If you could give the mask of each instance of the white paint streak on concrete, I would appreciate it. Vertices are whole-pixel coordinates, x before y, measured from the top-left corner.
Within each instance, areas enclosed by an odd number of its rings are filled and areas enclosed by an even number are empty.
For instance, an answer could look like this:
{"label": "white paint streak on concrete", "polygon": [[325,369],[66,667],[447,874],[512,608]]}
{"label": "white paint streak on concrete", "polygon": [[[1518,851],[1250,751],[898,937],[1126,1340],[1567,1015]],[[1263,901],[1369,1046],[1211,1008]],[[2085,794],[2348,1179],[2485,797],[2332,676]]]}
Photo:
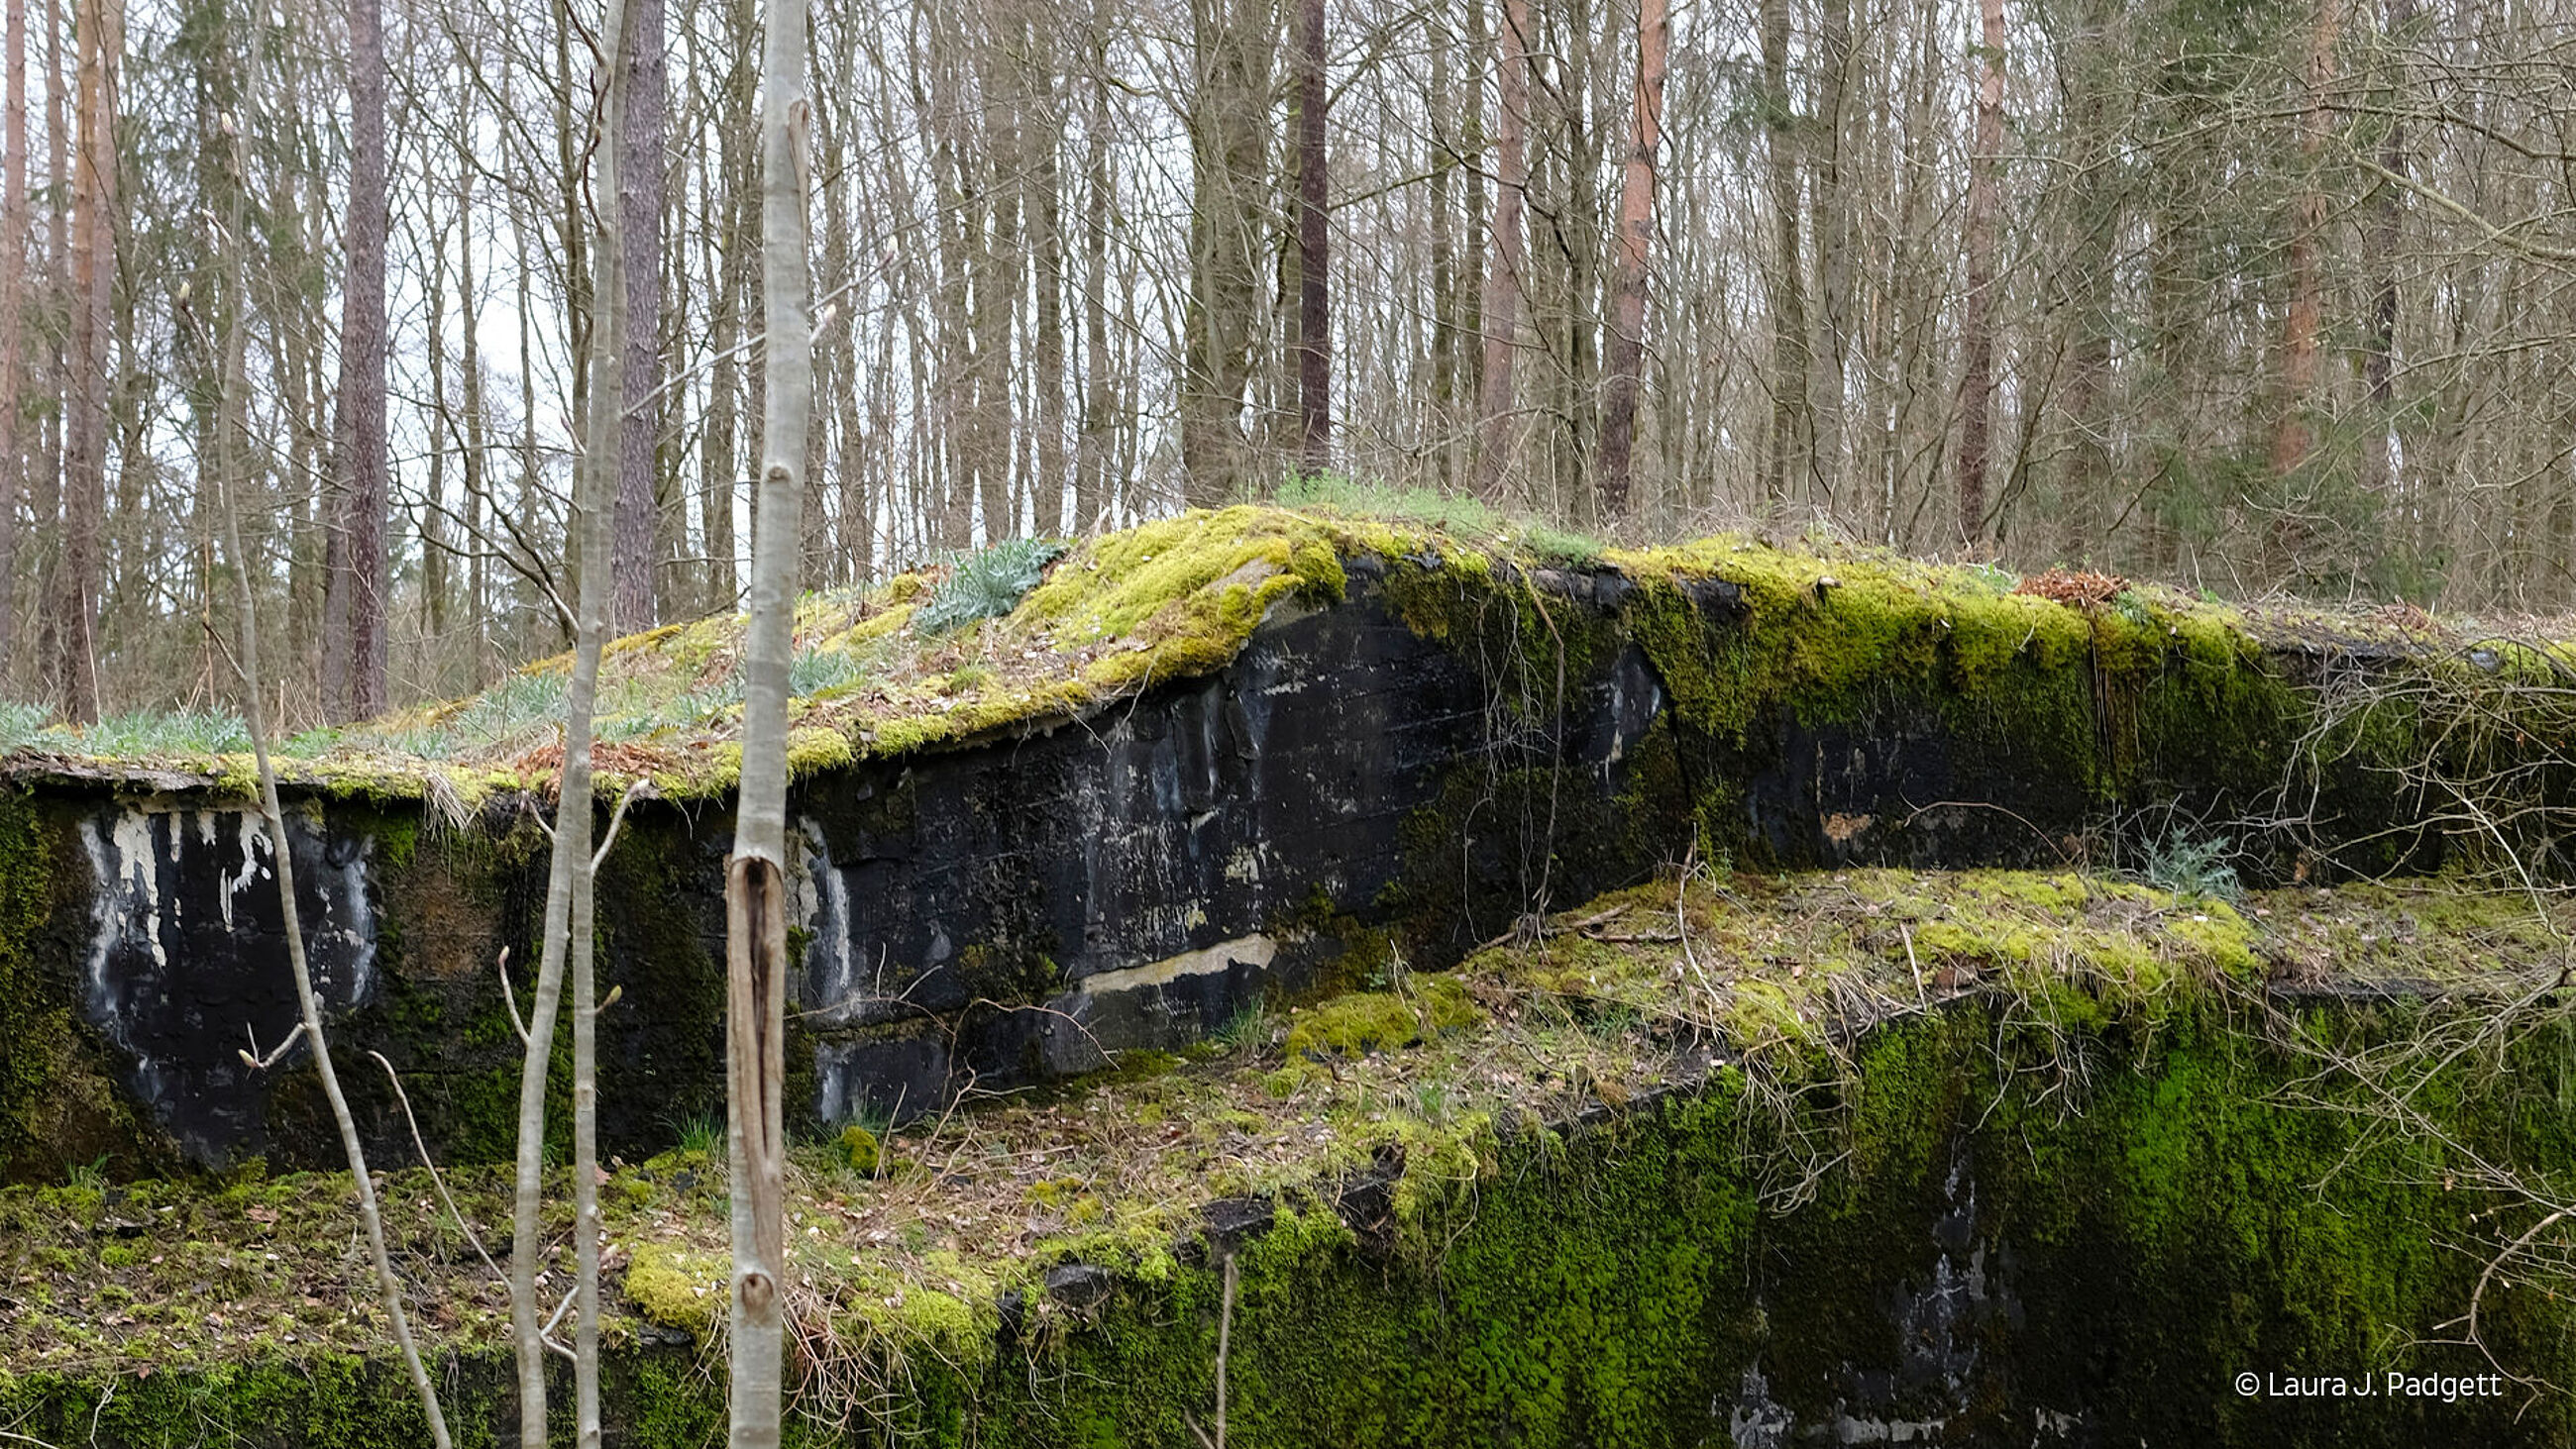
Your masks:
{"label": "white paint streak on concrete", "polygon": [[1276,955],[1277,942],[1267,935],[1254,934],[1147,964],[1092,974],[1079,982],[1078,995],[1093,996],[1166,984],[1184,977],[1224,972],[1236,963],[1266,968]]}

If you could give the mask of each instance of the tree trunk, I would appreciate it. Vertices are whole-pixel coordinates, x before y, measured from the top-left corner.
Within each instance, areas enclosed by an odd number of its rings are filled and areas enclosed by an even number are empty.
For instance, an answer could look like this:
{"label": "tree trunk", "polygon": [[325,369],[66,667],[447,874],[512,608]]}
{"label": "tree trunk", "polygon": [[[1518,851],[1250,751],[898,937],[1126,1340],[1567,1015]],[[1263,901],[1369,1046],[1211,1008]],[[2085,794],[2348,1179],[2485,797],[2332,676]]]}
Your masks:
{"label": "tree trunk", "polygon": [[[2331,121],[2327,92],[2343,0],[2316,0],[2305,73],[2306,107],[2302,125],[2299,163],[2305,173],[2295,207],[2289,258],[2291,295],[2284,326],[2279,413],[2274,430],[2270,461],[2274,474],[2286,477],[2306,460],[2312,440],[2307,420],[2308,401],[2315,384],[2322,309],[2322,288],[2319,248],[2326,215],[2326,198],[2316,172]],[[2285,498],[2285,511],[2279,515],[2275,531],[2299,532]]]}
{"label": "tree trunk", "polygon": [[1773,403],[1763,462],[1765,500],[1775,507],[1787,501],[1789,479],[1807,473],[1812,421],[1808,407],[1809,359],[1799,201],[1799,143],[1793,96],[1789,87],[1790,0],[1761,0],[1761,39],[1773,235],[1770,276],[1771,336],[1768,385]]}
{"label": "tree trunk", "polygon": [[2002,103],[2005,38],[2002,0],[1983,0],[1981,72],[1976,113],[1976,136],[1965,223],[1967,281],[1962,328],[1961,434],[1957,488],[1957,529],[1962,542],[1973,549],[1985,536],[1992,410],[1993,300],[1995,225],[2003,127]]}
{"label": "tree trunk", "polygon": [[1184,320],[1184,371],[1179,402],[1185,502],[1194,507],[1219,505],[1250,482],[1249,445],[1240,423],[1252,370],[1264,256],[1271,51],[1268,6],[1258,0],[1192,0],[1194,83],[1190,124],[1193,170],[1190,230],[1191,292]]}
{"label": "tree trunk", "polygon": [[1641,371],[1650,256],[1655,227],[1653,206],[1670,26],[1666,0],[1638,0],[1637,60],[1629,154],[1625,162],[1619,215],[1618,251],[1612,297],[1598,485],[1601,510],[1605,518],[1625,517],[1631,506],[1631,459]]}
{"label": "tree trunk", "polygon": [[788,948],[784,916],[786,853],[786,722],[799,549],[798,527],[811,399],[811,341],[806,252],[808,176],[805,169],[807,0],[773,0],[764,45],[761,130],[766,391],[765,451],[754,540],[738,819],[727,884],[727,1050],[733,1274],[730,1298],[730,1444],[733,1449],[775,1449],[779,1442],[783,1375],[784,1207],[783,1162],[784,1010]]}
{"label": "tree trunk", "polygon": [[339,506],[334,528],[338,557],[329,582],[340,603],[325,607],[335,627],[326,665],[327,708],[335,721],[371,717],[385,709],[388,583],[385,533],[387,504],[386,231],[388,221],[385,120],[386,77],[380,0],[349,0],[350,178],[333,471]]}
{"label": "tree trunk", "polygon": [[618,134],[605,143],[619,146],[617,207],[623,250],[622,399],[612,435],[618,460],[614,510],[614,630],[624,634],[648,629],[657,621],[656,490],[660,428],[662,219],[665,184],[665,53],[663,0],[623,0],[630,28]]}
{"label": "tree trunk", "polygon": [[1853,157],[1846,153],[1851,137],[1852,44],[1850,0],[1826,0],[1819,6],[1820,24],[1816,113],[1812,130],[1814,163],[1812,193],[1816,259],[1816,299],[1808,397],[1813,420],[1809,462],[1811,489],[1829,508],[1840,510],[1846,477],[1845,411],[1847,387],[1845,368],[1851,326]]}
{"label": "tree trunk", "polygon": [[1035,180],[1032,247],[1035,299],[1033,348],[1037,397],[1036,416],[1035,525],[1040,531],[1066,535],[1079,526],[1069,511],[1066,446],[1063,200],[1061,157],[1064,148],[1065,100],[1070,94],[1070,82],[1060,82],[1053,73],[1054,57],[1049,49],[1046,68],[1037,74],[1045,99],[1032,161]]}
{"label": "tree trunk", "polygon": [[1073,530],[1088,530],[1103,523],[1107,510],[1106,475],[1113,436],[1109,320],[1107,297],[1111,186],[1106,21],[1096,18],[1091,81],[1092,102],[1086,138],[1083,268],[1083,409],[1075,466]]}
{"label": "tree trunk", "polygon": [[1476,493],[1489,500],[1499,498],[1507,469],[1514,423],[1517,309],[1524,290],[1526,268],[1522,218],[1528,175],[1524,145],[1529,106],[1530,24],[1528,0],[1504,0],[1496,71],[1499,100],[1491,252],[1479,320],[1483,335]]}
{"label": "tree trunk", "polygon": [[5,156],[0,173],[0,693],[11,692],[16,631],[17,515],[24,451],[18,425],[20,386],[27,366],[23,293],[23,266],[30,238],[26,154],[25,0],[7,0],[5,74]]}
{"label": "tree trunk", "polygon": [[[2363,361],[2366,427],[2360,481],[2365,496],[2386,496],[2391,482],[2391,435],[2395,427],[2392,403],[2392,378],[2399,305],[2399,260],[2403,206],[2402,189],[2393,181],[2382,178],[2376,190],[2369,248],[2379,272],[2372,302],[2369,341]],[[2404,175],[2407,165],[2403,121],[2395,115],[2407,102],[2401,66],[2399,89],[2378,163],[2390,175]],[[2390,42],[2402,44],[2415,19],[2415,0],[2390,0],[2385,22]]]}
{"label": "tree trunk", "polygon": [[1300,290],[1298,321],[1298,411],[1301,467],[1309,475],[1322,473],[1330,464],[1331,389],[1326,44],[1325,0],[1299,0],[1299,42],[1297,88],[1298,247]]}
{"label": "tree trunk", "polygon": [[107,373],[115,263],[113,219],[118,164],[113,132],[116,64],[121,51],[122,0],[106,0],[78,11],[80,161],[73,180],[72,394],[65,439],[64,547],[57,572],[53,620],[57,676],[65,717],[80,723],[95,722],[101,710],[95,636],[109,405]]}

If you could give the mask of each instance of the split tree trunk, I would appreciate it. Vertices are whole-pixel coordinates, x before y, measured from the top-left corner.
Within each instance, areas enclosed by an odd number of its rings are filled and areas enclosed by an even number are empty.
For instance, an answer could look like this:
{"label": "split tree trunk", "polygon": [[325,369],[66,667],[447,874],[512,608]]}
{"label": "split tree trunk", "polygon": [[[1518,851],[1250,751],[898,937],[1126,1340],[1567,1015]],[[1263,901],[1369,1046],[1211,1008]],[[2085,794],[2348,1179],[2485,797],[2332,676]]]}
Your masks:
{"label": "split tree trunk", "polygon": [[787,951],[784,915],[786,723],[811,385],[812,352],[807,269],[807,0],[772,0],[764,43],[761,130],[766,411],[745,655],[744,735],[735,843],[727,875],[727,1058],[733,1272],[730,1299],[730,1444],[733,1449],[775,1449],[780,1439],[784,1358],[783,1046]]}
{"label": "split tree trunk", "polygon": [[1667,0],[1638,0],[1637,67],[1633,99],[1631,145],[1624,169],[1619,218],[1618,251],[1612,297],[1598,485],[1602,515],[1610,520],[1625,516],[1631,505],[1631,463],[1642,363],[1650,252],[1654,234],[1654,193],[1670,27]]}

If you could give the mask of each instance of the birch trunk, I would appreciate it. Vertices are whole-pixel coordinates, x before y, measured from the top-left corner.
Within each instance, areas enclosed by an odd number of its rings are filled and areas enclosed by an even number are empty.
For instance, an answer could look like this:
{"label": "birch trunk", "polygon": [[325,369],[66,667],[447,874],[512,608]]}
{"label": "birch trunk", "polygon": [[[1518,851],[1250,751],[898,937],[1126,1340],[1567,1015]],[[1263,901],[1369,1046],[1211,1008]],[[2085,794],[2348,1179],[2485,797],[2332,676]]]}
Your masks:
{"label": "birch trunk", "polygon": [[764,42],[761,131],[765,364],[762,494],[754,530],[743,747],[736,839],[727,879],[727,1051],[733,1270],[730,1304],[730,1443],[733,1449],[774,1449],[779,1444],[783,1379],[783,1047],[786,946],[784,918],[786,718],[811,386],[812,346],[806,259],[807,0],[772,0]]}
{"label": "birch trunk", "polygon": [[541,1203],[546,1086],[565,976],[571,976],[574,1071],[576,1443],[591,1449],[600,1442],[597,1340],[598,1215],[596,1201],[594,997],[592,963],[592,718],[613,582],[609,566],[623,395],[619,386],[622,254],[618,245],[618,126],[626,21],[624,0],[611,0],[600,32],[606,42],[596,82],[606,89],[603,132],[591,147],[597,213],[592,224],[588,383],[581,396],[587,409],[572,518],[574,551],[583,562],[577,586],[575,653],[566,706],[564,750],[540,955],[521,1085],[511,1278],[512,1325],[520,1384],[520,1436],[523,1449],[540,1449],[547,1441],[544,1311],[535,1285],[542,1246]]}

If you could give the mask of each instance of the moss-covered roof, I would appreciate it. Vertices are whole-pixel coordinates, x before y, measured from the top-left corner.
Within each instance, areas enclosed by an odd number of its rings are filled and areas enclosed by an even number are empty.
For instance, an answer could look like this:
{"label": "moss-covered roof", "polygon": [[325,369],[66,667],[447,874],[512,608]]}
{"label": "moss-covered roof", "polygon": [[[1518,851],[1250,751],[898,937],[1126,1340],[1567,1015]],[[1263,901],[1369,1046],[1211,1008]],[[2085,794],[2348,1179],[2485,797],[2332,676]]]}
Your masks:
{"label": "moss-covered roof", "polygon": [[[801,772],[1073,718],[1162,680],[1204,673],[1231,659],[1263,618],[1284,602],[1324,607],[1344,596],[1346,561],[1366,554],[1489,581],[1496,566],[1614,571],[1635,582],[1720,580],[1739,589],[1752,617],[1739,673],[1817,709],[1870,680],[1908,669],[1972,691],[2017,656],[2090,657],[2111,674],[2142,656],[2180,653],[2214,670],[2245,667],[2265,643],[2402,653],[2469,648],[2475,641],[2412,610],[2346,617],[2279,609],[2251,612],[2165,588],[2054,574],[2026,580],[1992,567],[1934,565],[1839,542],[1777,546],[1729,535],[1669,547],[1625,549],[1489,520],[1401,519],[1245,505],[1187,513],[1075,544],[1050,564],[1041,583],[1000,616],[933,633],[914,628],[915,614],[952,582],[954,563],[909,572],[870,587],[808,595],[799,607],[790,764]],[[530,665],[479,694],[282,742],[281,778],[329,793],[470,803],[492,792],[546,788],[560,768],[559,725],[568,655]],[[614,641],[604,661],[596,734],[603,792],[649,778],[668,796],[704,796],[729,790],[738,767],[741,618],[715,617]],[[253,769],[236,726],[189,714],[78,730],[0,719],[8,770],[19,775],[251,793]],[[1674,693],[1699,725],[1740,727],[1754,705],[1746,695],[1675,670]],[[1440,620],[1409,620],[1436,634]]]}
{"label": "moss-covered roof", "polygon": [[[1187,1058],[1141,1053],[1077,1083],[964,1108],[884,1138],[860,1132],[798,1148],[793,1167],[794,1311],[833,1343],[968,1362],[992,1353],[1006,1293],[1022,1289],[1045,1315],[1044,1270],[1073,1261],[1148,1277],[1169,1271],[1212,1200],[1326,1201],[1355,1177],[1392,1174],[1392,1230],[1400,1241],[1499,1162],[1499,1143],[1719,1073],[1792,1084],[1829,1073],[1871,1026],[1970,998],[2052,1034],[2150,1026],[2186,1006],[2324,992],[2522,996],[2562,970],[2568,908],[2426,882],[2191,898],[2113,876],[1992,871],[1938,875],[1871,871],[1650,883],[1553,917],[1536,934],[1492,944],[1453,973],[1414,975],[1390,958],[1347,993],[1285,1011],[1249,1014]],[[383,1349],[383,1334],[344,1176],[230,1182],[102,1182],[0,1191],[0,1372],[90,1375]],[[618,1163],[603,1189],[616,1302],[612,1342],[659,1324],[703,1333],[722,1297],[725,1174],[702,1148],[681,1148],[643,1164]],[[419,1169],[391,1172],[384,1193],[391,1235],[434,1347],[491,1348],[507,1331],[504,1292],[476,1248],[506,1249],[506,1167],[448,1174],[472,1237]],[[561,1182],[555,1183],[555,1242],[569,1220]]]}

